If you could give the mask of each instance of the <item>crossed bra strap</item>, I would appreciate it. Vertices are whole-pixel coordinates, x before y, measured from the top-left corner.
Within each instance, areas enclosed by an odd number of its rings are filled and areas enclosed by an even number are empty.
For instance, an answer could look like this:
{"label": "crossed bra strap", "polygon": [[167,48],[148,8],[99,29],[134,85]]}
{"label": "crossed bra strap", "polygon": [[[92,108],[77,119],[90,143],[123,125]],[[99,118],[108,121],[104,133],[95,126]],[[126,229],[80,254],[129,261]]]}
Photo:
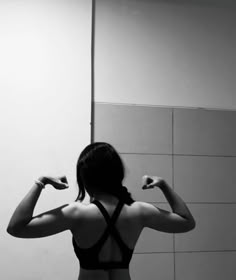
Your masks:
{"label": "crossed bra strap", "polygon": [[125,246],[126,247],[123,241],[120,236],[119,232],[117,230],[114,226],[115,223],[120,213],[123,206],[123,202],[121,201],[119,201],[117,206],[112,215],[112,217],[110,217],[108,213],[104,207],[98,200],[95,200],[91,203],[94,203],[99,208],[105,219],[107,223],[107,227],[100,241],[103,243],[107,237],[109,233],[110,232],[116,239],[119,244],[123,247]]}
{"label": "crossed bra strap", "polygon": [[[126,245],[121,238],[118,230],[114,225],[119,215],[124,204],[122,201],[119,201],[111,217],[110,217],[108,213],[102,204],[97,200],[92,201],[99,209],[107,222],[107,226],[104,232],[99,240],[92,247],[85,249],[79,248],[73,237],[73,244],[75,252],[77,256],[80,261],[80,267],[87,269],[102,269],[106,270],[111,269],[128,268],[133,252],[133,250],[129,249]],[[118,261],[103,262],[98,259],[99,252],[104,244],[109,235],[109,234],[113,235],[117,242],[121,250],[122,256],[122,260],[117,262]]]}

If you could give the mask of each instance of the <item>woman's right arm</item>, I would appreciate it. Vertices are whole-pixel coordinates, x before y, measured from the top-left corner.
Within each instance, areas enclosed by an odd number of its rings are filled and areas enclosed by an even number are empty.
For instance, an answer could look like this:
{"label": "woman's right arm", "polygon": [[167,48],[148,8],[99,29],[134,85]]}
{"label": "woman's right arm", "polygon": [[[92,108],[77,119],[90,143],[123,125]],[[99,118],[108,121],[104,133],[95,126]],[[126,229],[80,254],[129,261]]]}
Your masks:
{"label": "woman's right arm", "polygon": [[170,212],[159,208],[149,203],[144,202],[140,202],[143,224],[144,227],[148,227],[156,230],[171,233],[178,233],[187,232],[194,229],[196,225],[196,223],[190,211],[184,201],[180,197],[162,178],[158,177],[148,177],[151,183],[146,185],[143,189],[147,189],[157,187],[159,187],[168,201],[173,212]]}

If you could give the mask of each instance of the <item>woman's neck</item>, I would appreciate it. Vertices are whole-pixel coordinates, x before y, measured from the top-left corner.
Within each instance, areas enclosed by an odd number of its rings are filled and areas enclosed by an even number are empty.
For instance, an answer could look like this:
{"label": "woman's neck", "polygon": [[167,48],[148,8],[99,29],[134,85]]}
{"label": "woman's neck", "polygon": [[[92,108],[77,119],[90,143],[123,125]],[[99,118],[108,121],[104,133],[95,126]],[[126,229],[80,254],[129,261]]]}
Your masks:
{"label": "woman's neck", "polygon": [[93,199],[101,201],[108,203],[116,203],[118,202],[118,198],[113,195],[104,193],[98,193],[93,195]]}

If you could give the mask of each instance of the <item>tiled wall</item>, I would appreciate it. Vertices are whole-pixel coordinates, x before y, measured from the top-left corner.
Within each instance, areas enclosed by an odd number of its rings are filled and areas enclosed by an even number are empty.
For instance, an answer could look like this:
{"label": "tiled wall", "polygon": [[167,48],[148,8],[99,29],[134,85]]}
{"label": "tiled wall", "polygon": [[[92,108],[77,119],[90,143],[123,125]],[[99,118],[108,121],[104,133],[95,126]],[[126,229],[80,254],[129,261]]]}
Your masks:
{"label": "tiled wall", "polygon": [[196,220],[197,225],[195,229],[187,233],[175,234],[164,233],[145,228],[137,244],[130,268],[132,280],[154,279],[167,280],[234,280],[236,273],[236,221],[235,217],[236,213],[236,111],[230,111],[155,107],[123,105],[104,103],[95,103],[95,125],[94,129],[95,141],[103,141],[111,143],[121,155],[126,166],[127,176],[124,183],[133,194],[134,199],[152,203],[166,210],[171,210],[160,190],[141,190],[141,179],[144,174],[157,175],[163,177],[185,201]]}

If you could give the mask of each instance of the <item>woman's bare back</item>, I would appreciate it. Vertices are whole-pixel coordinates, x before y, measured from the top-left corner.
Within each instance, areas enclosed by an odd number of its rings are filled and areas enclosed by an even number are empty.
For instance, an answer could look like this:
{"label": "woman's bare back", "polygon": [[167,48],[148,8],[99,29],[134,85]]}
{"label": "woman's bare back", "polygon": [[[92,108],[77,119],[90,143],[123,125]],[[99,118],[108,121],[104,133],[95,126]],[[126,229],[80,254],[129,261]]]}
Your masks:
{"label": "woman's bare back", "polygon": [[[94,245],[100,238],[104,232],[107,226],[107,222],[105,221],[104,217],[96,205],[92,203],[88,205],[80,204],[80,226],[73,229],[72,233],[77,244],[81,248],[88,248]],[[121,238],[128,248],[133,250],[143,229],[140,212],[139,202],[133,202],[130,206],[125,204],[123,206],[119,216],[115,224],[115,226],[119,233]],[[113,269],[105,271],[106,270],[88,270],[80,268],[79,280],[90,280],[94,279],[99,280],[130,280],[129,269]],[[122,261],[122,254],[116,240],[111,236],[109,236],[102,248],[99,255],[99,260],[108,262],[111,261]],[[100,201],[110,216],[111,217],[117,205],[118,201],[117,199],[116,203],[109,203],[102,201]]]}

